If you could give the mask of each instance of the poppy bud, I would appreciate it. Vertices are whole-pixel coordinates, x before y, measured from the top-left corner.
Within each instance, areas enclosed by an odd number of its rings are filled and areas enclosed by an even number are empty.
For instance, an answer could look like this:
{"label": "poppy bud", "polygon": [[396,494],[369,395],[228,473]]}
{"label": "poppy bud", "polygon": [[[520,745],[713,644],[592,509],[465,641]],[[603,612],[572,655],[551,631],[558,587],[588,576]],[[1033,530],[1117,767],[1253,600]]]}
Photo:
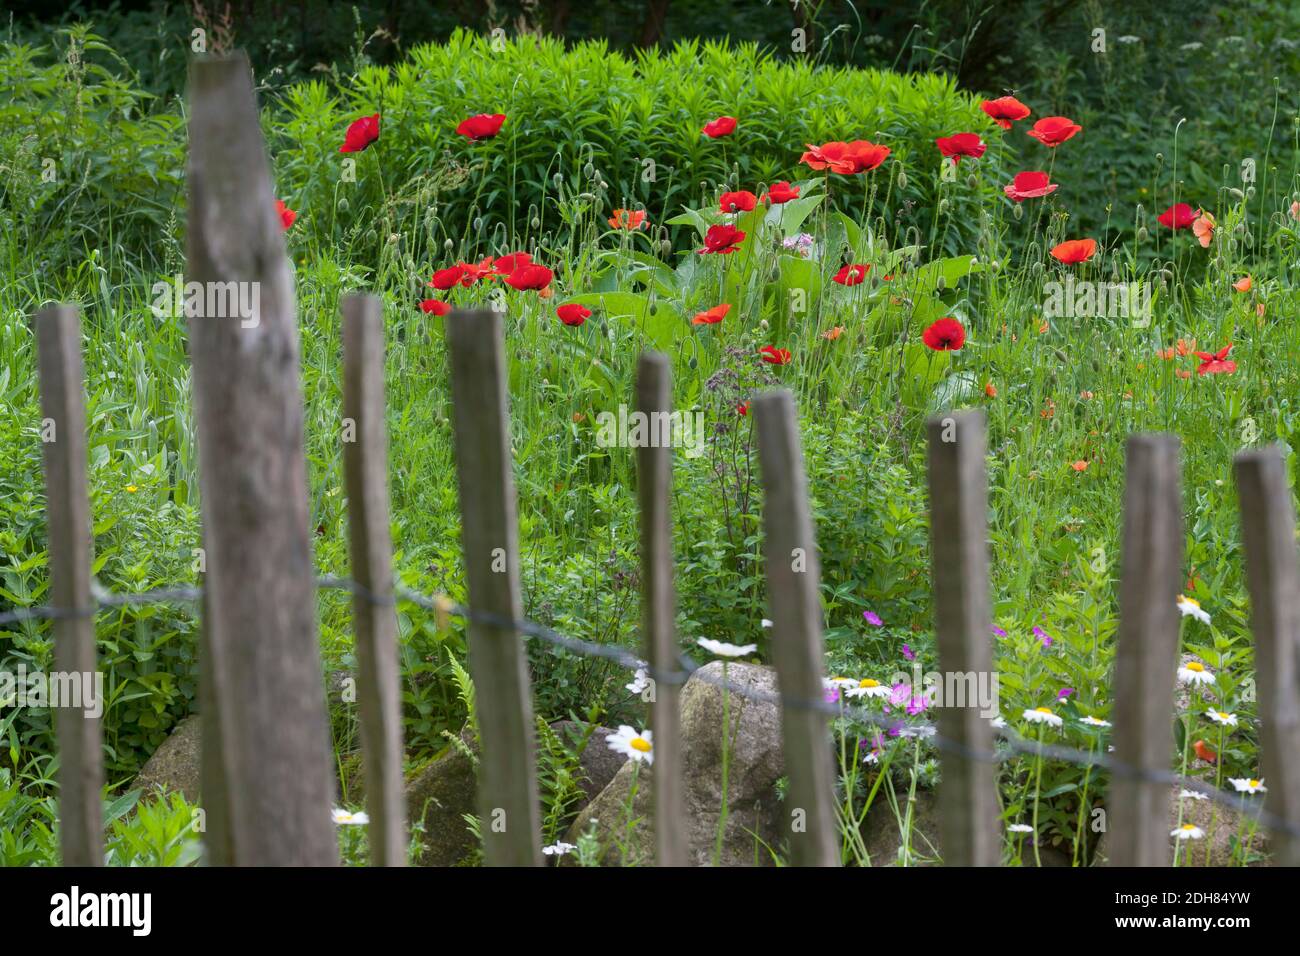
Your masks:
{"label": "poppy bud", "polygon": [[481,232],[483,225],[483,221],[481,217],[476,217],[473,221],[472,225],[475,232]]}
{"label": "poppy bud", "polygon": [[1158,152],[1155,157],[1158,162],[1162,163],[1164,158],[1162,152]]}
{"label": "poppy bud", "polygon": [[1000,271],[1001,266],[999,261],[993,260],[990,267],[991,267],[992,271],[996,273]]}
{"label": "poppy bud", "polygon": [[453,249],[454,245],[453,240],[448,237],[444,242],[444,249],[449,252]]}
{"label": "poppy bud", "polygon": [[337,204],[338,209],[343,212],[347,212],[349,208],[349,204],[346,197],[340,197]]}
{"label": "poppy bud", "polygon": [[1256,191],[1254,186],[1247,187],[1246,194],[1247,198],[1253,199],[1255,195]]}
{"label": "poppy bud", "polygon": [[904,169],[900,164],[897,180],[900,190],[904,190],[907,188],[908,180]]}
{"label": "poppy bud", "polygon": [[1022,204],[1018,203],[1013,206],[1013,217],[1018,221],[1023,218],[1023,208]]}
{"label": "poppy bud", "polygon": [[938,211],[941,215],[945,213],[949,204],[947,199],[945,198],[940,200],[938,204]]}
{"label": "poppy bud", "polygon": [[602,180],[598,184],[598,188],[601,190],[608,190],[608,183]]}
{"label": "poppy bud", "polygon": [[1229,188],[1228,193],[1236,199],[1240,200],[1244,199],[1244,193],[1240,189],[1234,188]]}
{"label": "poppy bud", "polygon": [[973,188],[977,187],[978,183],[978,178],[974,174],[970,174],[967,179],[967,183],[968,187]]}
{"label": "poppy bud", "polygon": [[583,173],[584,177],[589,179],[594,176],[594,166],[589,162],[584,165]]}
{"label": "poppy bud", "polygon": [[935,287],[937,291],[941,292],[945,290],[946,286],[946,281],[943,275],[939,275],[935,282]]}
{"label": "poppy bud", "polygon": [[540,227],[540,221],[538,217],[533,217],[530,222],[530,227],[535,230]]}
{"label": "poppy bud", "polygon": [[563,182],[563,177],[561,173],[556,173],[552,178],[553,185],[556,189],[560,188]]}
{"label": "poppy bud", "polygon": [[767,331],[769,327],[769,323],[766,319],[762,319],[759,324],[762,331]]}
{"label": "poppy bud", "polygon": [[1149,236],[1149,232],[1145,226],[1141,226],[1137,231],[1136,235],[1139,242],[1145,242]]}
{"label": "poppy bud", "polygon": [[698,364],[697,358],[693,357],[688,361],[688,366],[693,370],[697,368]]}
{"label": "poppy bud", "polygon": [[378,235],[375,229],[368,230],[365,236],[366,243],[373,244],[378,241]]}
{"label": "poppy bud", "polygon": [[578,199],[591,202],[596,200],[596,195],[592,193],[588,192],[583,193],[579,194]]}
{"label": "poppy bud", "polygon": [[661,242],[661,249],[664,256],[670,255],[672,251],[672,243],[666,239]]}

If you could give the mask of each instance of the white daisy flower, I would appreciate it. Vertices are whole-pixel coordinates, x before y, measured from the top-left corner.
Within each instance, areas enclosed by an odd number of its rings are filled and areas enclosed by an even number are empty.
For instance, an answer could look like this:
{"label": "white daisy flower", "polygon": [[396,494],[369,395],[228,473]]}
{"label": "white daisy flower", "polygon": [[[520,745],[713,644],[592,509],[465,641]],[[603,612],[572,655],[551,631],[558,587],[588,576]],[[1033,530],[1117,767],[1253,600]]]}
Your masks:
{"label": "white daisy flower", "polygon": [[892,693],[890,688],[871,678],[866,678],[845,690],[845,695],[852,698],[863,697],[870,698],[887,697]]}
{"label": "white daisy flower", "polygon": [[617,732],[606,739],[607,746],[612,750],[622,753],[635,761],[644,761],[648,764],[653,764],[652,731],[646,730],[639,733],[632,727],[627,725],[620,725]]}
{"label": "white daisy flower", "polygon": [[879,754],[874,750],[868,750],[863,758],[863,763],[873,765],[879,763]]}
{"label": "white daisy flower", "polygon": [[1020,823],[1010,824],[1006,826],[1007,832],[1018,833],[1033,833],[1034,831],[1032,826]]}
{"label": "white daisy flower", "polygon": [[625,688],[634,695],[639,695],[645,691],[650,685],[650,680],[644,668],[639,668],[635,671],[633,681],[625,685]]}
{"label": "white daisy flower", "polygon": [[1140,37],[1133,35],[1122,35],[1117,38],[1118,42],[1126,44],[1130,44],[1140,42]]}
{"label": "white daisy flower", "polygon": [[576,849],[576,845],[561,841],[556,843],[542,848],[542,852],[546,855],[564,855],[573,851]]}
{"label": "white daisy flower", "polygon": [[773,621],[766,619],[761,619],[761,626],[764,628],[772,628],[774,625]]}
{"label": "white daisy flower", "polygon": [[340,825],[366,825],[370,822],[367,812],[358,812],[354,813],[338,808],[332,808],[332,819],[335,824]]}
{"label": "white daisy flower", "polygon": [[1025,710],[1022,715],[1024,719],[1032,723],[1045,723],[1053,727],[1061,727],[1063,723],[1062,718],[1056,715],[1050,708],[1044,707],[1038,707],[1038,708]]}
{"label": "white daisy flower", "polygon": [[1263,779],[1243,778],[1229,778],[1229,781],[1238,792],[1253,794],[1259,792],[1266,792],[1267,788],[1263,784]]}
{"label": "white daisy flower", "polygon": [[823,685],[825,689],[831,689],[855,687],[858,685],[858,681],[844,677],[835,676],[823,679]]}
{"label": "white daisy flower", "polygon": [[1180,799],[1189,799],[1203,801],[1209,799],[1208,795],[1203,792],[1185,789],[1181,790],[1179,795]]}
{"label": "white daisy flower", "polygon": [[1202,609],[1198,601],[1192,598],[1180,594],[1177,599],[1177,607],[1183,616],[1190,616],[1208,625],[1212,622],[1210,615]]}
{"label": "white daisy flower", "polygon": [[726,657],[739,657],[752,653],[757,650],[757,644],[737,645],[701,637],[697,639],[697,644],[716,655]]}
{"label": "white daisy flower", "polygon": [[1179,49],[1186,51],[1193,51],[1201,49],[1204,45],[1200,42],[1194,42],[1196,41],[1187,43],[1181,45]]}
{"label": "white daisy flower", "polygon": [[899,730],[899,736],[906,738],[919,738],[923,739],[936,735],[936,729],[933,725],[925,724],[915,724],[904,727]]}
{"label": "white daisy flower", "polygon": [[1190,661],[1178,669],[1177,674],[1178,680],[1182,683],[1192,685],[1209,685],[1215,682],[1214,674],[1198,661]]}
{"label": "white daisy flower", "polygon": [[1192,839],[1197,840],[1202,839],[1205,835],[1204,831],[1195,825],[1190,823],[1186,823],[1170,832],[1170,836],[1182,840]]}
{"label": "white daisy flower", "polygon": [[1238,726],[1238,719],[1236,715],[1228,712],[1211,710],[1207,711],[1206,715],[1211,721],[1227,727],[1234,727]]}
{"label": "white daisy flower", "polygon": [[1080,722],[1090,726],[1099,727],[1108,727],[1112,726],[1111,722],[1088,715],[1080,718]]}
{"label": "white daisy flower", "polygon": [[999,714],[991,718],[991,726],[995,729],[1004,729],[1007,725],[1005,719]]}

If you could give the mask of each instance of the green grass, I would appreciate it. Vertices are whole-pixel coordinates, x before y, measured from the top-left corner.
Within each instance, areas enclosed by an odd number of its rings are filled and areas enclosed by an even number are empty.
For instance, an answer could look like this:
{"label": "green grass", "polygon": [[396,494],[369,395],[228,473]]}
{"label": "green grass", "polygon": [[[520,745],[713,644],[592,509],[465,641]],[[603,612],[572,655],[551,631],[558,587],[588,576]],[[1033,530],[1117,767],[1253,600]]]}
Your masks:
{"label": "green grass", "polygon": [[[1217,701],[1247,716],[1252,663],[1231,457],[1241,446],[1278,440],[1294,473],[1297,377],[1291,169],[1244,193],[1230,177],[1203,201],[1220,224],[1211,250],[1156,226],[1152,209],[1114,214],[1135,223],[1131,236],[1082,266],[1060,266],[1045,250],[1079,234],[1070,220],[1071,194],[1090,188],[1082,177],[1016,211],[999,190],[1020,169],[1048,168],[1044,149],[1022,134],[979,127],[991,150],[942,183],[934,149],[900,148],[874,175],[826,178],[796,164],[802,142],[754,135],[726,143],[727,165],[691,153],[720,145],[685,140],[725,99],[673,106],[689,180],[661,193],[649,216],[655,228],[674,222],[675,251],[605,224],[622,187],[602,191],[575,123],[566,149],[512,135],[473,147],[482,159],[442,155],[448,129],[473,97],[436,111],[426,101],[448,68],[429,47],[392,75],[369,68],[349,81],[346,109],[322,83],[295,88],[263,114],[277,179],[301,219],[286,236],[298,287],[312,518],[319,571],[348,574],[341,470],[339,296],[365,288],[385,298],[395,564],[404,585],[464,598],[443,326],[416,308],[433,269],[525,248],[556,271],[555,298],[505,291],[512,427],[526,614],[582,639],[636,645],[637,512],[632,451],[595,442],[596,416],[631,401],[636,355],[652,346],[672,357],[675,408],[703,410],[711,437],[701,457],[675,456],[673,510],[680,635],[765,645],[760,493],[751,423],[734,405],[775,384],[796,394],[821,554],[829,672],[882,679],[902,668],[904,643],[934,669],[923,426],[926,415],[952,407],[982,405],[989,415],[990,534],[1002,712],[1009,720],[1073,687],[1066,715],[1110,715],[1125,436],[1167,430],[1182,437],[1189,590],[1213,616],[1213,626],[1186,623],[1183,645],[1219,674]],[[0,239],[0,430],[0,607],[46,600],[43,505],[30,312],[46,298],[82,304],[98,579],[114,591],[192,582],[199,513],[184,327],[150,313],[152,282],[180,270],[184,215],[174,163],[180,118],[170,110],[142,115],[139,100],[92,70],[63,83],[33,51],[0,47],[0,75],[47,76],[45,133],[17,134],[14,109],[0,115],[4,208],[21,226]],[[121,786],[195,700],[194,617],[186,608],[116,610],[97,624],[112,699],[105,719],[111,784]],[[399,609],[406,740],[414,760],[437,751],[466,718],[449,658],[465,659],[462,631],[439,632],[427,613]],[[645,714],[618,667],[535,646],[529,652],[538,713],[636,724]],[[1032,762],[1011,761],[1001,778],[1008,821],[1027,819],[1037,793],[1043,833],[1070,850],[1079,839],[1081,769],[1048,762],[1031,788]],[[1146,282],[1156,293],[1149,327],[1118,318],[1042,320],[1045,284],[1070,272],[1080,279]],[[739,218],[748,240],[734,256],[698,256],[698,234],[721,215],[700,184],[722,178],[753,191],[762,180],[797,180],[805,200]],[[54,745],[48,713],[0,711],[0,758],[43,794]],[[358,156],[358,183],[339,183],[337,147],[347,120],[381,105],[390,117],[379,145]],[[321,596],[321,644],[328,669],[354,666],[347,596]],[[50,664],[49,627],[30,623],[0,632],[0,666]],[[745,74],[717,48],[687,47],[644,67],[667,86],[672,63],[699,62],[710,77]],[[1180,338],[1212,350],[1232,342],[1235,374],[1197,377],[1192,357],[1160,358]],[[507,129],[535,131],[566,106],[516,86]],[[61,168],[104,170],[104,192],[91,179],[33,180],[47,136],[64,140]],[[1258,776],[1255,733],[1246,719],[1222,749],[1230,775]],[[969,337],[961,352],[935,353],[920,342],[924,327],[943,315],[959,318]],[[833,109],[816,118],[843,138],[874,137],[876,124]],[[831,283],[842,253],[873,266],[867,282],[850,289]],[[567,61],[545,43],[509,53],[560,76]],[[581,328],[563,327],[553,309],[579,299],[596,312]],[[900,83],[861,77],[925,98],[948,95],[928,77]],[[781,99],[758,66],[755,96],[778,125]],[[779,242],[803,230],[817,237],[816,258],[804,259]],[[733,307],[720,326],[691,326],[693,314],[726,301]],[[768,343],[792,350],[790,365],[765,366],[756,351]],[[339,749],[355,745],[354,718],[334,715]],[[450,294],[459,306],[488,302],[486,283]],[[1104,126],[1060,147],[1072,165]],[[1201,716],[1188,716],[1187,740],[1214,737]],[[602,54],[594,45],[571,54],[589,73]],[[900,788],[935,756],[920,746]],[[1096,743],[1071,722],[1066,739],[1084,748]],[[487,86],[500,68],[475,48]],[[923,204],[914,221],[894,218],[907,200]],[[634,99],[621,123],[644,128]],[[1252,274],[1254,291],[1235,293],[1231,282]],[[581,107],[604,117],[616,108],[606,101]],[[958,131],[923,118],[913,130]],[[617,136],[602,143],[611,158],[626,146]],[[824,84],[793,71],[789,83]]]}

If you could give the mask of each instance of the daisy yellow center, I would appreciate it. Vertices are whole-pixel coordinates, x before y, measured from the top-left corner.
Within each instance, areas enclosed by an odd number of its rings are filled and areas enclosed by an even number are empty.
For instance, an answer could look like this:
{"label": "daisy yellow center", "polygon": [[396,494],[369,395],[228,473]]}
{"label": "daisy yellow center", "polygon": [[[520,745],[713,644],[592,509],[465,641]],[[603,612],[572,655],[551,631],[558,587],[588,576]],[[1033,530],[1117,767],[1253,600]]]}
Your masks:
{"label": "daisy yellow center", "polygon": [[1182,825],[1181,829],[1185,831],[1191,831],[1196,828],[1194,824],[1187,823]]}
{"label": "daisy yellow center", "polygon": [[1219,719],[1225,720],[1229,719],[1231,715],[1227,713],[1223,712],[1218,712]]}
{"label": "daisy yellow center", "polygon": [[1250,787],[1256,787],[1260,785],[1260,781],[1258,780],[1252,779],[1247,782]]}
{"label": "daisy yellow center", "polygon": [[1187,670],[1195,672],[1201,672],[1205,670],[1204,666],[1198,662],[1190,662],[1185,665]]}
{"label": "daisy yellow center", "polygon": [[133,485],[127,485],[125,488],[126,492],[133,493],[137,491],[137,486]]}
{"label": "daisy yellow center", "polygon": [[643,738],[638,736],[631,739],[630,746],[635,749],[642,752],[649,752],[653,749],[651,743]]}
{"label": "daisy yellow center", "polygon": [[1197,608],[1201,607],[1198,601],[1189,597],[1180,594],[1180,602]]}
{"label": "daisy yellow center", "polygon": [[1041,706],[1035,709],[1036,712],[1051,715],[1054,713],[1049,707]]}
{"label": "daisy yellow center", "polygon": [[868,678],[860,681],[859,687],[864,688],[872,688],[880,686],[879,682],[873,679]]}

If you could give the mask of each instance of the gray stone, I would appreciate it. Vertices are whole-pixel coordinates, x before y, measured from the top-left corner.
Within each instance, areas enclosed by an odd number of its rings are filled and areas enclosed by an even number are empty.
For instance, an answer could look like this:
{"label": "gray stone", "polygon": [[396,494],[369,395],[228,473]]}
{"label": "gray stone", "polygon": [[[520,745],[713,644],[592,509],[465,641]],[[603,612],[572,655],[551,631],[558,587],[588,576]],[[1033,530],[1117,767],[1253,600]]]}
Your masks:
{"label": "gray stone", "polygon": [[[1233,862],[1232,840],[1236,838],[1244,841],[1251,828],[1256,830],[1249,846],[1252,856],[1265,853],[1267,849],[1266,835],[1262,827],[1254,827],[1253,823],[1235,809],[1209,800],[1180,799],[1181,786],[1175,784],[1170,790],[1170,814],[1166,833],[1180,824],[1178,805],[1182,805],[1181,824],[1194,824],[1206,834],[1202,839],[1180,841],[1179,866],[1218,866],[1241,865]],[[1094,856],[1094,865],[1107,862],[1107,831],[1099,839]],[[1260,800],[1262,795],[1257,795],[1251,799]]]}
{"label": "gray stone", "polygon": [[132,789],[140,788],[146,791],[146,796],[160,788],[167,792],[181,792],[189,803],[197,803],[199,799],[200,781],[200,732],[201,722],[198,715],[190,715],[176,725],[168,737],[153,753],[133,782]]}
{"label": "gray stone", "polygon": [[[683,689],[680,705],[687,832],[691,862],[695,865],[772,865],[774,852],[782,851],[784,813],[775,786],[784,773],[779,706],[774,702],[745,699],[734,693],[726,694],[729,711],[728,811],[719,854],[716,848],[722,800],[722,741],[724,694],[717,682],[723,678],[723,662],[713,662],[692,676]],[[628,760],[614,778],[579,815],[565,840],[573,843],[593,822],[606,864],[644,865],[653,861],[653,836],[651,825],[652,766]],[[777,693],[776,674],[770,667],[732,662],[726,666],[727,682],[772,695]]]}

